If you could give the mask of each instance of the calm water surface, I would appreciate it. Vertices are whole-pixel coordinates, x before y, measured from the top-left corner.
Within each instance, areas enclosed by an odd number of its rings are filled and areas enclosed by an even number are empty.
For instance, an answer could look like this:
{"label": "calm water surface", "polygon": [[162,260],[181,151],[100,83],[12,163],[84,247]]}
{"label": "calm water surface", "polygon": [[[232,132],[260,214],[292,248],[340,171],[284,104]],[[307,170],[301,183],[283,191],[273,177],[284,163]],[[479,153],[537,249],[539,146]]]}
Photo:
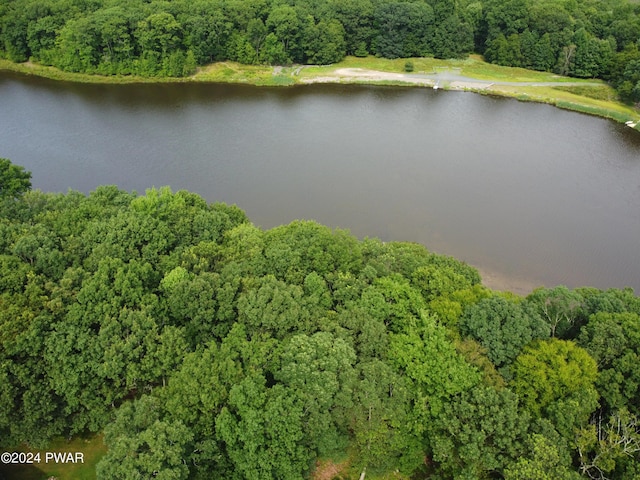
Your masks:
{"label": "calm water surface", "polygon": [[314,86],[279,89],[201,85],[94,86],[65,84],[4,74],[0,76],[0,155],[33,171],[33,186],[45,191],[90,190],[101,184],[115,184],[124,189],[141,192],[150,187],[168,185],[197,192],[208,200],[239,204],[260,227],[272,227],[299,218],[314,219],[331,226],[347,228],[360,237],[418,241],[436,252],[451,254],[504,279],[515,289],[536,285],[591,285],[601,288],[630,286],[640,292],[640,134],[613,122],[539,105],[457,92],[357,86]]}

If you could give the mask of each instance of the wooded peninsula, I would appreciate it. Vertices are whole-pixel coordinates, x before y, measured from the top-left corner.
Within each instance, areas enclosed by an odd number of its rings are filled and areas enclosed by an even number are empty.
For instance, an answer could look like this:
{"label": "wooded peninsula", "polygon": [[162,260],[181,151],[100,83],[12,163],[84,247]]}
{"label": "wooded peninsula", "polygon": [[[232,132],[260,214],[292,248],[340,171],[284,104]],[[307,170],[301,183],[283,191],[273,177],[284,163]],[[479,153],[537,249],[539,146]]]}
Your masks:
{"label": "wooded peninsula", "polygon": [[[0,159],[0,448],[4,452],[44,452],[81,438],[84,445],[106,444],[85,476],[56,469],[59,479],[306,479],[497,479],[516,480],[637,478],[640,473],[640,300],[631,289],[539,288],[525,298],[484,288],[477,270],[453,258],[435,254],[418,244],[355,238],[348,232],[304,220],[266,230],[255,227],[237,206],[207,202],[194,193],[160,188],[140,196],[106,185],[90,193],[45,193],[31,189],[30,173],[6,159]],[[27,478],[18,465],[1,465],[0,472],[8,478]],[[43,476],[52,475],[49,465],[33,464]]]}

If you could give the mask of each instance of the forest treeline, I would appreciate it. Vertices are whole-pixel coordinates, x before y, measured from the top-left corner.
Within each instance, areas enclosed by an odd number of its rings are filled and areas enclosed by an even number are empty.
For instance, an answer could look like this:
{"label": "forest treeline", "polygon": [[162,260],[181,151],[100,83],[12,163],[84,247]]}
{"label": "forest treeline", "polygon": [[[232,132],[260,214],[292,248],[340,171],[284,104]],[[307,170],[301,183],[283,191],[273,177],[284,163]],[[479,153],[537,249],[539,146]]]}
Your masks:
{"label": "forest treeline", "polygon": [[4,0],[0,5],[0,53],[10,60],[20,62],[30,59],[71,72],[152,76],[184,76],[193,73],[197,66],[215,61],[232,60],[245,64],[331,64],[349,55],[361,56],[374,55],[389,58],[427,56],[442,58],[462,58],[473,52],[482,53],[489,62],[587,78],[600,78],[610,81],[625,101],[640,102],[640,4],[621,0],[256,0]]}
{"label": "forest treeline", "polygon": [[630,290],[539,288],[525,298],[486,289],[475,269],[451,257],[433,254],[418,244],[364,239],[305,220],[263,231],[252,224],[238,207],[208,202],[192,192],[151,189],[141,196],[104,185],[87,195],[76,192],[53,194],[30,190],[30,174],[7,160],[0,160],[0,448],[7,450],[25,444],[43,449],[51,438],[102,431],[109,451],[97,466],[98,479],[162,478],[175,479],[299,480],[310,475],[318,458],[349,458],[350,474],[399,471],[413,478],[531,480],[637,478],[640,473],[640,299]]}

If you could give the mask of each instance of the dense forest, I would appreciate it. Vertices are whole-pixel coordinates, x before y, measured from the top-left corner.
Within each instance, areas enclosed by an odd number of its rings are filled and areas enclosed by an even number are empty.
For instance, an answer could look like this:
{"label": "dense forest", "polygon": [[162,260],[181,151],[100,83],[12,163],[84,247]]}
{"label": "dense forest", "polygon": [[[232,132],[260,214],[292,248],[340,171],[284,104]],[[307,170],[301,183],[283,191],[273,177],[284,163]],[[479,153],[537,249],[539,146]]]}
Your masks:
{"label": "dense forest", "polygon": [[25,444],[44,449],[52,438],[103,431],[108,451],[96,467],[99,480],[143,478],[179,479],[298,480],[309,477],[317,459],[348,459],[349,469],[334,478],[398,471],[404,478],[541,480],[573,479],[631,479],[640,476],[640,299],[630,290],[539,288],[525,298],[486,289],[475,269],[453,258],[434,254],[417,244],[364,239],[305,220],[265,231],[252,225],[240,208],[219,203],[209,204],[196,194],[161,188],[140,196],[106,185],[87,195],[76,192],[54,194],[31,190],[30,173],[6,160],[0,160],[0,447],[5,451]]}
{"label": "dense forest", "polygon": [[18,63],[30,59],[71,72],[152,76],[184,76],[193,73],[197,66],[215,61],[232,60],[247,64],[327,64],[339,61],[346,55],[365,56],[370,54],[389,58],[427,56],[442,58],[460,58],[474,52],[484,55],[489,62],[587,78],[600,78],[610,81],[625,101],[640,102],[640,4],[621,0],[237,0],[4,0],[0,5],[0,55]]}

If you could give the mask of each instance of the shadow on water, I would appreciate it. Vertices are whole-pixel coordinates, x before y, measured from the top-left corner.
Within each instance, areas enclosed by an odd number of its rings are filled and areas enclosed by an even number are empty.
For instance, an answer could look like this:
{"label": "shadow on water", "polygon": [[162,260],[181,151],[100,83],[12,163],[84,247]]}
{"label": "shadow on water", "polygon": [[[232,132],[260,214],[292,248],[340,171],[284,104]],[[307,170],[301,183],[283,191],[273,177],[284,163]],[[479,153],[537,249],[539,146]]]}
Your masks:
{"label": "shadow on water", "polygon": [[[132,108],[172,109],[181,104],[197,102],[202,105],[235,102],[252,102],[267,100],[282,103],[305,101],[309,96],[322,97],[348,96],[355,99],[372,96],[382,102],[393,102],[400,98],[411,95],[415,88],[399,88],[395,86],[385,86],[330,84],[297,85],[286,87],[265,87],[246,85],[215,83],[155,83],[111,84],[87,84],[54,80],[11,72],[3,72],[0,76],[0,85],[13,81],[34,91],[54,96],[73,95],[83,101],[112,108],[114,106]],[[436,101],[445,92],[436,92],[429,88],[423,88],[425,97],[430,101]]]}
{"label": "shadow on water", "polygon": [[[613,126],[612,130],[617,137],[629,147],[640,151],[640,131],[631,128],[621,124],[613,122]],[[640,163],[640,154],[635,160]]]}

